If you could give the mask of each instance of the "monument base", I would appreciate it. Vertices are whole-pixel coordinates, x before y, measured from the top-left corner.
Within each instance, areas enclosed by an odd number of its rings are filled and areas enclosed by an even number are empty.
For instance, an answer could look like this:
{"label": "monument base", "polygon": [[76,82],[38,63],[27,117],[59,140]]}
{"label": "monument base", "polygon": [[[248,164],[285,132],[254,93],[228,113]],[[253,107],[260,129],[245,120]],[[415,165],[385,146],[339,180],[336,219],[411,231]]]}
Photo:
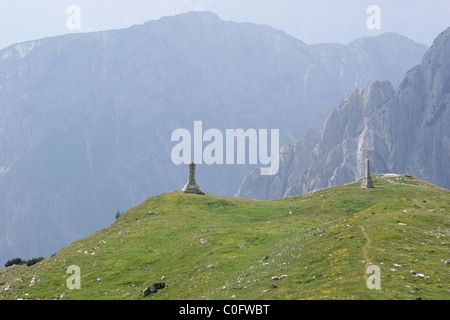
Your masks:
{"label": "monument base", "polygon": [[191,185],[187,184],[187,185],[183,187],[182,191],[185,193],[189,193],[196,194],[204,195],[204,194],[197,185]]}
{"label": "monument base", "polygon": [[371,177],[370,176],[368,177],[364,177],[361,185],[362,188],[374,188]]}

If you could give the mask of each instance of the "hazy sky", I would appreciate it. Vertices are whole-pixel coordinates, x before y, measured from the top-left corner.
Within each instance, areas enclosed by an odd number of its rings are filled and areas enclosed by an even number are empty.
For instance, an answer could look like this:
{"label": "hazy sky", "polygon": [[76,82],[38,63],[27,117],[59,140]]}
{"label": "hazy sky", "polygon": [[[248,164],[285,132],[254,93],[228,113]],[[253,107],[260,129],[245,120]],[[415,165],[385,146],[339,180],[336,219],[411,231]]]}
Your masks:
{"label": "hazy sky", "polygon": [[419,42],[430,45],[437,35],[450,26],[450,0],[445,0],[0,0],[0,49],[18,42],[75,32],[86,32],[122,28],[167,16],[194,10],[210,10],[225,20],[266,24],[286,32],[308,44],[322,42],[334,42],[347,43],[359,37],[374,35],[383,32],[397,32]]}

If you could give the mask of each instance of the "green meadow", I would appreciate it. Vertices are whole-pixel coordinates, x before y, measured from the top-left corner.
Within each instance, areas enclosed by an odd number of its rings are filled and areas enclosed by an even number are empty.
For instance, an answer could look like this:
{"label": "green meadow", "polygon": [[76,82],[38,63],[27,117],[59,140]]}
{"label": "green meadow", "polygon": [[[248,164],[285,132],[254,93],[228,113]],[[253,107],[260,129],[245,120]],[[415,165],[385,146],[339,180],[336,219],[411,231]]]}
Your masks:
{"label": "green meadow", "polygon": [[[0,269],[0,299],[60,299],[83,300],[124,299],[173,300],[177,299],[214,300],[230,300],[353,299],[358,300],[381,299],[398,299],[402,300],[429,299],[445,300],[450,298],[450,264],[444,262],[450,258],[450,191],[409,176],[401,175],[372,175],[375,189],[362,189],[360,181],[307,193],[293,197],[267,201],[188,194],[177,191],[152,197],[118,217],[112,225],[85,238],[76,241],[32,266],[18,265]],[[372,274],[365,271],[372,265],[380,267],[380,289],[368,289],[367,280]],[[72,274],[67,272],[68,266],[77,265],[80,271],[80,289],[69,289],[67,283]],[[142,291],[151,283],[165,283],[167,287],[144,297]]]}

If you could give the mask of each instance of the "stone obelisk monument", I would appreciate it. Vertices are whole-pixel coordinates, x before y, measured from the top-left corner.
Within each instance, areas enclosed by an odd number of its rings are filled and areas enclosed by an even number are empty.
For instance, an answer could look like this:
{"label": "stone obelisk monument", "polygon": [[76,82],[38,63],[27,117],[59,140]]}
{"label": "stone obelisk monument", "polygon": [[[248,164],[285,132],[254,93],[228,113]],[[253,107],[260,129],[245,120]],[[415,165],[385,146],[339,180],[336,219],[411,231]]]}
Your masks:
{"label": "stone obelisk monument", "polygon": [[183,187],[182,191],[185,193],[191,193],[203,195],[204,194],[200,189],[196,183],[195,178],[195,163],[191,162],[189,165],[189,175],[187,184]]}
{"label": "stone obelisk monument", "polygon": [[368,155],[366,158],[366,173],[364,178],[363,179],[361,186],[363,188],[374,188],[371,177],[370,173],[369,160]]}

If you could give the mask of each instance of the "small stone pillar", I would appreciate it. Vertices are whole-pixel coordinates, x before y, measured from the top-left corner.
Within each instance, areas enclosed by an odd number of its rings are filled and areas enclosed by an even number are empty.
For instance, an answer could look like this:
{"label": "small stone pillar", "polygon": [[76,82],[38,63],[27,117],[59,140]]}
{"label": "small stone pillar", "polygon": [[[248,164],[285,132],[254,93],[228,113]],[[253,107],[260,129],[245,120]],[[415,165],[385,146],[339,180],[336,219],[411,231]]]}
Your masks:
{"label": "small stone pillar", "polygon": [[364,178],[363,179],[361,187],[364,188],[374,188],[371,177],[370,172],[369,162],[369,158],[367,156],[366,161],[366,173]]}
{"label": "small stone pillar", "polygon": [[189,165],[189,175],[187,184],[183,187],[182,191],[185,193],[191,193],[203,195],[204,194],[200,189],[196,183],[195,178],[195,163],[191,162]]}

